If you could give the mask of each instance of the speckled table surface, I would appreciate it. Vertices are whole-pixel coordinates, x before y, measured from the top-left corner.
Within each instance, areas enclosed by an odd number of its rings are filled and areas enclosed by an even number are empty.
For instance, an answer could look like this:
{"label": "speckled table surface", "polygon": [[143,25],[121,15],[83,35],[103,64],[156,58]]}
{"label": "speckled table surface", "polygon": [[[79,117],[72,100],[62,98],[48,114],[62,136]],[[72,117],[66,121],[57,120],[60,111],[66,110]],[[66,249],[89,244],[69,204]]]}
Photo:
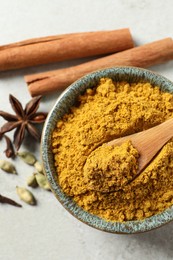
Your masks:
{"label": "speckled table surface", "polygon": [[[51,193],[38,189],[34,193],[38,200],[38,204],[35,208],[22,203],[23,209],[17,208],[6,205],[0,205],[0,260],[60,260],[116,260],[145,259],[152,260],[173,259],[173,222],[163,227],[145,234],[133,235],[116,235],[102,232],[89,227],[78,221],[67,212],[59,203]],[[170,0],[145,0],[141,1],[133,0],[111,0],[103,1],[97,0],[93,1],[89,0],[83,1],[75,0],[71,1],[65,0],[39,0],[35,1],[31,0],[24,1],[20,0],[0,0],[0,45],[35,37],[82,31],[107,30],[129,27],[136,44],[142,44],[167,37],[173,37],[172,25],[173,23],[172,8],[173,2]],[[64,67],[83,62],[79,61],[64,62],[57,64],[9,72],[0,72],[0,109],[12,112],[8,101],[8,97],[10,93],[18,97],[24,105],[30,98],[26,85],[23,79],[24,74]],[[15,189],[16,185],[25,185],[26,179],[33,171],[32,167],[26,166],[17,158],[15,162],[18,172],[18,176],[10,176],[0,171],[0,193],[13,198],[19,202]],[[149,68],[173,80],[173,62]],[[59,93],[48,96],[43,99],[40,106],[40,110],[49,111],[55,102]],[[23,144],[22,149],[29,149],[39,158],[39,144],[32,144],[28,141]],[[1,141],[0,152],[0,158],[5,158],[3,153],[4,145]],[[0,119],[0,125],[4,121]]]}

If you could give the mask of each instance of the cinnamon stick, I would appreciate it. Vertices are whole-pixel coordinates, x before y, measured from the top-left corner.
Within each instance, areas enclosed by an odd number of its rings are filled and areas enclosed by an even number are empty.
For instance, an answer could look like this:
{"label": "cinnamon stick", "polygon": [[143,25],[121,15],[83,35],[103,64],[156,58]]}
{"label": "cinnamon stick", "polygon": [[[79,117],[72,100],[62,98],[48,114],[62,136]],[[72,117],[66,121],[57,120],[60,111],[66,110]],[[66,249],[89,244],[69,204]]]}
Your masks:
{"label": "cinnamon stick", "polygon": [[125,29],[114,30],[110,31],[105,31],[89,32],[68,34],[38,38],[24,41],[16,43],[0,46],[0,71],[2,71],[27,67],[43,64],[54,63],[52,62],[63,61],[69,59],[79,58],[111,53],[112,53],[128,49],[133,47],[133,41],[129,29],[125,27]]}
{"label": "cinnamon stick", "polygon": [[92,71],[109,67],[118,66],[126,66],[147,67],[168,61],[173,59],[173,40],[170,38],[166,38],[161,40],[150,43],[121,52],[114,54],[101,58],[79,65],[68,68],[36,74],[25,76],[25,80],[28,85],[28,88],[32,96],[48,94],[54,91],[61,90],[63,89],[79,78]]}

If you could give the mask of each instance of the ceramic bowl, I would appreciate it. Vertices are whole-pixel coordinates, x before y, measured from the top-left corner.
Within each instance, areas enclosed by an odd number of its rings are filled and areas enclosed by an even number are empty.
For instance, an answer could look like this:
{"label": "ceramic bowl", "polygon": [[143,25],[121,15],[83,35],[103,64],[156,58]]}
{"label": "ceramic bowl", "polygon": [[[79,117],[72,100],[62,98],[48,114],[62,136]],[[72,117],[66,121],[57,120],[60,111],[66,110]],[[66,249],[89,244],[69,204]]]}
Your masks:
{"label": "ceramic bowl", "polygon": [[151,84],[159,86],[163,90],[173,92],[173,83],[164,77],[156,74],[148,70],[132,67],[115,67],[96,71],[83,77],[72,84],[65,90],[57,100],[54,106],[50,112],[45,123],[42,135],[41,150],[43,163],[46,176],[53,192],[56,197],[64,207],[68,211],[79,220],[97,229],[113,233],[122,233],[127,234],[138,233],[148,231],[154,229],[163,225],[167,223],[173,219],[173,207],[168,208],[168,209],[161,213],[145,219],[141,221],[128,221],[123,223],[117,222],[110,222],[103,219],[97,216],[91,214],[85,211],[80,207],[69,197],[63,192],[58,184],[57,179],[57,174],[54,166],[54,162],[53,155],[51,151],[51,136],[57,122],[64,114],[68,112],[70,107],[74,104],[78,96],[83,93],[86,89],[94,86],[98,83],[100,78],[105,77],[111,78],[115,81],[120,81],[124,80],[130,82],[150,82]]}

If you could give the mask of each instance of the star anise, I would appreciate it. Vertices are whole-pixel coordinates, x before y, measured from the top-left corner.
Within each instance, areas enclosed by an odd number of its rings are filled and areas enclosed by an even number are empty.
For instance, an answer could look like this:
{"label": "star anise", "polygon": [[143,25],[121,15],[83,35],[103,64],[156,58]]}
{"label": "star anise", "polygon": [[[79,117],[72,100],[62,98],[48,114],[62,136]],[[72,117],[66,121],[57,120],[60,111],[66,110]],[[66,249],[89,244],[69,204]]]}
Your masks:
{"label": "star anise", "polygon": [[19,100],[12,95],[9,95],[9,100],[14,111],[16,115],[11,114],[3,111],[0,111],[0,116],[2,116],[8,122],[3,125],[0,130],[0,136],[7,132],[8,132],[16,128],[15,132],[14,133],[14,138],[13,142],[15,146],[15,147],[17,151],[20,147],[25,136],[25,129],[32,136],[37,140],[40,140],[40,136],[41,136],[39,132],[34,125],[35,124],[43,123],[46,119],[47,113],[41,112],[37,112],[41,98],[41,96],[36,97],[31,99],[26,105],[24,109],[23,109],[22,105]]}

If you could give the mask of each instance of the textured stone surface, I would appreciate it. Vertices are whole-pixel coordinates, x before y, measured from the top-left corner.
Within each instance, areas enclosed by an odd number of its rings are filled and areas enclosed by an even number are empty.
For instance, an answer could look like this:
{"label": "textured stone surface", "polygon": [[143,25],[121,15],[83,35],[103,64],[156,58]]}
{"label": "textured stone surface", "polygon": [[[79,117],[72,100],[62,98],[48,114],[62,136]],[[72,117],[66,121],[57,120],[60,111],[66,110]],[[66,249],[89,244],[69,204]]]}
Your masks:
{"label": "textured stone surface", "polygon": [[[33,192],[38,199],[38,206],[34,208],[28,205],[23,205],[22,209],[15,208],[4,205],[0,205],[0,260],[32,260],[45,260],[49,259],[54,260],[60,259],[65,260],[128,260],[147,259],[152,260],[173,259],[173,222],[163,227],[148,233],[133,235],[116,235],[102,232],[89,227],[78,221],[67,212],[64,209],[58,202],[51,193],[41,190],[37,190]],[[95,0],[89,0],[83,1],[75,0],[71,1],[65,0],[41,0],[33,1],[29,0],[25,1],[19,0],[0,0],[0,44],[8,43],[33,37],[43,36],[69,32],[84,31],[130,27],[133,36],[137,44],[145,43],[167,37],[173,37],[172,25],[173,21],[171,0],[145,0],[141,1],[133,0],[109,0],[105,1]],[[54,65],[45,66],[17,71],[0,73],[0,109],[12,111],[8,102],[8,97],[9,93],[14,95],[26,103],[30,97],[23,79],[23,75],[48,69],[54,69],[78,63],[82,61],[72,61],[68,62],[64,62]],[[16,161],[19,174],[18,176],[9,176],[0,171],[0,191],[3,195],[7,195],[19,201],[15,191],[15,185],[25,185],[27,176],[32,173],[33,169],[17,159]],[[169,63],[153,67],[152,69],[173,81],[173,61]],[[41,104],[41,109],[49,111],[58,96],[58,93],[45,98]],[[39,145],[32,144],[28,141],[23,145],[22,150],[29,147],[39,159]],[[2,154],[4,147],[3,142],[0,148],[1,158],[6,158]],[[0,119],[0,125],[4,121]]]}

